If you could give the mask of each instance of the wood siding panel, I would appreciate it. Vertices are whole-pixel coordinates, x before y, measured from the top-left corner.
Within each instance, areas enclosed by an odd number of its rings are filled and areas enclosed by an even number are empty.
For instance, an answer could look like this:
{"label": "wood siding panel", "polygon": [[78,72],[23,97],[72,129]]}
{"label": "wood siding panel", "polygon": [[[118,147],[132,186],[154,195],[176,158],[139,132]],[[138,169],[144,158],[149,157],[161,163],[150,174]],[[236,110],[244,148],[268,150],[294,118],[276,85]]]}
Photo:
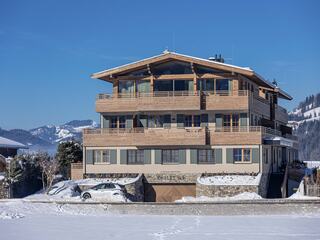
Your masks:
{"label": "wood siding panel", "polygon": [[183,110],[200,110],[200,96],[171,96],[169,97],[150,97],[128,98],[120,98],[100,99],[96,101],[96,112],[123,112],[146,111],[160,111]]}
{"label": "wood siding panel", "polygon": [[185,129],[145,129],[142,133],[136,132],[122,132],[124,133],[115,132],[115,133],[106,131],[109,129],[101,129],[101,134],[83,134],[83,145],[86,146],[98,147],[109,146],[164,146],[199,145],[205,145],[205,135],[206,133],[204,129],[187,130]]}
{"label": "wood siding panel", "polygon": [[215,132],[211,131],[210,134],[210,144],[213,145],[245,145],[258,144],[262,144],[262,136],[261,132]]}
{"label": "wood siding panel", "polygon": [[208,95],[210,96],[206,96],[206,110],[219,110],[223,111],[228,110],[248,110],[249,108],[249,97],[247,96],[226,96],[212,95]]}

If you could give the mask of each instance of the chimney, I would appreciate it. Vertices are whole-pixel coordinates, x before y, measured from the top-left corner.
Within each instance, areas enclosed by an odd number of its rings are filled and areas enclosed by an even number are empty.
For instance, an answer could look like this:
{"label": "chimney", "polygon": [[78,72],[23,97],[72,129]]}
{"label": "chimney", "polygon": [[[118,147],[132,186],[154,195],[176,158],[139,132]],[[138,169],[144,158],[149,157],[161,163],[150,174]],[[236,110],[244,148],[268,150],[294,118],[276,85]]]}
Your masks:
{"label": "chimney", "polygon": [[216,53],[214,57],[211,57],[207,58],[211,61],[213,61],[223,63],[225,62],[224,59],[220,53],[219,55],[219,57]]}

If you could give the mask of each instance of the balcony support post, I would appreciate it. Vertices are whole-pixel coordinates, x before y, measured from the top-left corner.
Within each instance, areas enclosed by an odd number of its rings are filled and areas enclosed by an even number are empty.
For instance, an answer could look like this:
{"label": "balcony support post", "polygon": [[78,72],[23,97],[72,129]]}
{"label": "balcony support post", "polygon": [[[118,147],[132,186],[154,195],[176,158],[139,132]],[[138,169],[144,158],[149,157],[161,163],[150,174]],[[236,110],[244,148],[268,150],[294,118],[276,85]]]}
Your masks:
{"label": "balcony support post", "polygon": [[113,96],[117,98],[118,96],[118,90],[119,92],[118,87],[118,79],[116,78],[114,79],[113,80]]}

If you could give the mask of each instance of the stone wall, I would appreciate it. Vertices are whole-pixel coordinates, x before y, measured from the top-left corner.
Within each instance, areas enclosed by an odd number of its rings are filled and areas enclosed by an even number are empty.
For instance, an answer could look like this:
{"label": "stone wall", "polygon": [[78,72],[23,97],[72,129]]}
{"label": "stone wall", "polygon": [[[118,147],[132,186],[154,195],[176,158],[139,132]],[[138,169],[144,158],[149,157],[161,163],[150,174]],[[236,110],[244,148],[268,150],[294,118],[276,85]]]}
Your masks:
{"label": "stone wall", "polygon": [[262,174],[259,185],[208,185],[200,184],[197,180],[196,189],[196,196],[198,197],[202,196],[213,197],[229,197],[246,192],[253,192],[258,194],[262,197],[266,197],[267,195],[269,176],[268,174]]}
{"label": "stone wall", "polygon": [[9,187],[6,181],[3,179],[4,180],[0,180],[0,199],[5,199],[9,198]]}
{"label": "stone wall", "polygon": [[162,173],[160,174],[144,174],[144,176],[145,180],[149,183],[164,183],[162,184],[168,183],[173,184],[177,184],[182,183],[180,184],[192,183],[196,183],[197,179],[200,175],[201,174],[191,174],[167,173]]}

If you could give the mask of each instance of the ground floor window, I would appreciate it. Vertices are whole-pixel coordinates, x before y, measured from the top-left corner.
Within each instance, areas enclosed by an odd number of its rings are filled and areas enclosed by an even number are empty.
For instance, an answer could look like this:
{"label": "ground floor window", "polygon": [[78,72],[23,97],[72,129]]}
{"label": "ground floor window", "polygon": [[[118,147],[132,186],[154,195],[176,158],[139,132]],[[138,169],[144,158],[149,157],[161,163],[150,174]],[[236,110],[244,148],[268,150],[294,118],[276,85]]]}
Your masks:
{"label": "ground floor window", "polygon": [[251,162],[252,157],[252,153],[251,149],[245,148],[234,148],[233,151],[233,158],[234,162]]}
{"label": "ground floor window", "polygon": [[215,162],[214,155],[214,150],[212,149],[199,149],[198,152],[198,163],[201,164],[213,164]]}
{"label": "ground floor window", "polygon": [[110,150],[94,150],[93,153],[93,159],[95,164],[106,164],[110,163]]}
{"label": "ground floor window", "polygon": [[128,150],[127,159],[127,163],[130,164],[143,164],[144,162],[144,150],[137,150],[131,149],[133,150]]}
{"label": "ground floor window", "polygon": [[163,164],[178,164],[179,162],[179,150],[175,150],[169,149],[171,150],[162,150],[162,160]]}

